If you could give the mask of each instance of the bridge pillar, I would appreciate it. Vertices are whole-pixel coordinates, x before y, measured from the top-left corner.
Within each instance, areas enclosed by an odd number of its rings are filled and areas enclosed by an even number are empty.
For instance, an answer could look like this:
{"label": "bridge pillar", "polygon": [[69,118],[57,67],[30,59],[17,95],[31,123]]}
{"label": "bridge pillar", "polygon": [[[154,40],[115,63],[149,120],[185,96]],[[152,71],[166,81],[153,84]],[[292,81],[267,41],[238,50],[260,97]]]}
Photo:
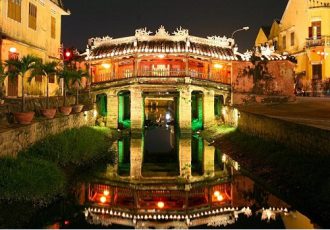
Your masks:
{"label": "bridge pillar", "polygon": [[116,92],[111,92],[107,94],[107,127],[115,129],[119,128],[118,127],[118,97]]}
{"label": "bridge pillar", "polygon": [[179,153],[180,171],[180,176],[185,178],[188,179],[191,177],[191,138],[187,138],[183,139],[180,139],[179,144]]}
{"label": "bridge pillar", "polygon": [[132,137],[131,142],[131,151],[130,158],[131,156],[130,163],[130,174],[131,178],[137,179],[142,177],[142,168],[143,152],[143,148],[142,139],[133,139]]}
{"label": "bridge pillar", "polygon": [[215,163],[214,165],[215,157],[214,159],[215,154],[215,150],[214,146],[210,146],[207,141],[204,141],[204,153],[203,158],[204,156],[203,162],[204,176],[214,176],[215,168]]}
{"label": "bridge pillar", "polygon": [[135,88],[131,90],[131,130],[133,133],[137,133],[141,132],[143,126],[144,118],[144,100],[143,98],[141,89],[135,89]]}
{"label": "bridge pillar", "polygon": [[214,108],[215,94],[213,90],[208,91],[204,92],[204,100],[203,104],[204,118],[204,128],[207,129],[212,127],[215,123],[215,112]]}
{"label": "bridge pillar", "polygon": [[186,87],[180,90],[179,105],[179,123],[180,129],[182,133],[191,133],[191,128],[192,130],[191,123],[192,122],[191,119],[192,114],[191,111],[191,91],[189,87]]}

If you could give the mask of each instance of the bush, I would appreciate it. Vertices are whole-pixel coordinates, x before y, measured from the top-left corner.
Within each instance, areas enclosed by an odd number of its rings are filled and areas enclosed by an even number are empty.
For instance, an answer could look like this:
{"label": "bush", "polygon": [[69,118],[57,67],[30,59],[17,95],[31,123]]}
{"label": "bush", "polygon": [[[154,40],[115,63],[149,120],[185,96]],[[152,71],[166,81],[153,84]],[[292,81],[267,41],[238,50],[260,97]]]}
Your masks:
{"label": "bush", "polygon": [[35,205],[39,205],[40,206],[48,204],[53,201],[56,197],[64,192],[65,184],[65,176],[55,164],[47,161],[36,159],[24,159],[20,158],[16,159],[12,158],[0,158],[0,197],[0,201],[21,202],[31,202]]}
{"label": "bush", "polygon": [[21,156],[32,158],[39,158],[53,162],[62,167],[76,167],[91,163],[96,161],[107,155],[112,142],[109,138],[110,130],[106,128],[94,127],[84,127],[82,128],[68,130],[60,134],[49,137],[33,145],[33,146],[21,153]]}

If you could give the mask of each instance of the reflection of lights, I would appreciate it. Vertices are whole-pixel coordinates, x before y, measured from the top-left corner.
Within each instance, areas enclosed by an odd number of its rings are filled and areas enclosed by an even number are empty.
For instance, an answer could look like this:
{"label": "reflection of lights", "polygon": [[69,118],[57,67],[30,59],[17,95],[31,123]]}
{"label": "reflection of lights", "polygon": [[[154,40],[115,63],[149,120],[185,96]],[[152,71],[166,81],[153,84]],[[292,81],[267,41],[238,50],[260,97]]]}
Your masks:
{"label": "reflection of lights", "polygon": [[109,191],[108,190],[104,190],[103,194],[105,195],[103,196],[108,196],[109,195]]}
{"label": "reflection of lights", "polygon": [[221,195],[217,196],[217,200],[219,201],[223,201],[224,199],[224,197],[220,194]]}
{"label": "reflection of lights", "polygon": [[215,191],[213,195],[215,196],[217,201],[223,201],[224,199],[223,195],[218,191]]}
{"label": "reflection of lights", "polygon": [[157,203],[157,207],[161,209],[163,209],[165,205],[164,202],[160,201]]}
{"label": "reflection of lights", "polygon": [[162,59],[166,57],[165,56],[164,54],[159,54],[158,57]]}
{"label": "reflection of lights", "polygon": [[100,201],[101,203],[105,203],[107,200],[105,196],[102,196],[100,199]]}

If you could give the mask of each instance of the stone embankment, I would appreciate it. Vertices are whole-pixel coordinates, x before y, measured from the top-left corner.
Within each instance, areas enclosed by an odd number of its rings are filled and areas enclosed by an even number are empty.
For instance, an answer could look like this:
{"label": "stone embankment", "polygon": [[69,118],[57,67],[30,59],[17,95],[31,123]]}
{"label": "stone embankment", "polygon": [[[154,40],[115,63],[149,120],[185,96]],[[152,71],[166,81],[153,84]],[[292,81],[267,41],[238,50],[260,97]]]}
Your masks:
{"label": "stone embankment", "polygon": [[245,112],[230,108],[226,108],[224,116],[225,123],[233,125],[236,125],[241,132],[277,142],[298,150],[314,154],[330,154],[330,131],[306,125],[283,120],[267,116],[244,111]]}
{"label": "stone embankment", "polygon": [[0,134],[0,157],[7,156],[11,156],[15,157],[18,152],[28,147],[34,143],[38,141],[43,139],[48,136],[60,133],[68,129],[95,125],[96,118],[93,110],[91,110],[68,116],[63,116],[59,117],[49,120],[37,121],[29,125],[21,126],[23,125],[17,125],[17,127],[14,127],[3,130]]}

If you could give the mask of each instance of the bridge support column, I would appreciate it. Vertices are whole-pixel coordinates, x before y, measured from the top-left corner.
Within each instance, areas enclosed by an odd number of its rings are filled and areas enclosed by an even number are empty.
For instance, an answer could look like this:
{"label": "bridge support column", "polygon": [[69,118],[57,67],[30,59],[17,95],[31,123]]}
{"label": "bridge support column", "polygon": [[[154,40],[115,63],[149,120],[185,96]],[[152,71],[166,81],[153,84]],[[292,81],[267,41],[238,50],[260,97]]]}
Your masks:
{"label": "bridge support column", "polygon": [[204,176],[214,176],[215,170],[214,158],[215,154],[215,150],[214,146],[210,146],[207,141],[204,141],[204,146],[203,165]]}
{"label": "bridge support column", "polygon": [[119,128],[118,127],[118,97],[116,93],[115,92],[111,92],[107,94],[107,127],[115,129]]}
{"label": "bridge support column", "polygon": [[191,123],[192,122],[191,119],[192,114],[191,111],[191,91],[189,87],[186,87],[180,90],[179,105],[179,123],[180,129],[182,133],[191,133],[191,128],[192,130]]}
{"label": "bridge support column", "polygon": [[143,152],[143,148],[142,139],[133,139],[132,137],[131,142],[130,167],[130,174],[131,178],[137,179],[142,177],[142,170]]}
{"label": "bridge support column", "polygon": [[204,109],[204,128],[207,129],[213,127],[215,124],[215,113],[214,108],[215,94],[213,90],[209,90],[211,91],[206,91],[204,94],[203,111]]}
{"label": "bridge support column", "polygon": [[131,92],[131,129],[132,133],[140,133],[143,127],[144,117],[144,102],[142,94],[142,91],[139,89],[132,89]]}
{"label": "bridge support column", "polygon": [[179,153],[180,171],[180,176],[184,178],[189,179],[191,176],[191,138],[187,138],[183,139],[180,139],[179,144]]}

